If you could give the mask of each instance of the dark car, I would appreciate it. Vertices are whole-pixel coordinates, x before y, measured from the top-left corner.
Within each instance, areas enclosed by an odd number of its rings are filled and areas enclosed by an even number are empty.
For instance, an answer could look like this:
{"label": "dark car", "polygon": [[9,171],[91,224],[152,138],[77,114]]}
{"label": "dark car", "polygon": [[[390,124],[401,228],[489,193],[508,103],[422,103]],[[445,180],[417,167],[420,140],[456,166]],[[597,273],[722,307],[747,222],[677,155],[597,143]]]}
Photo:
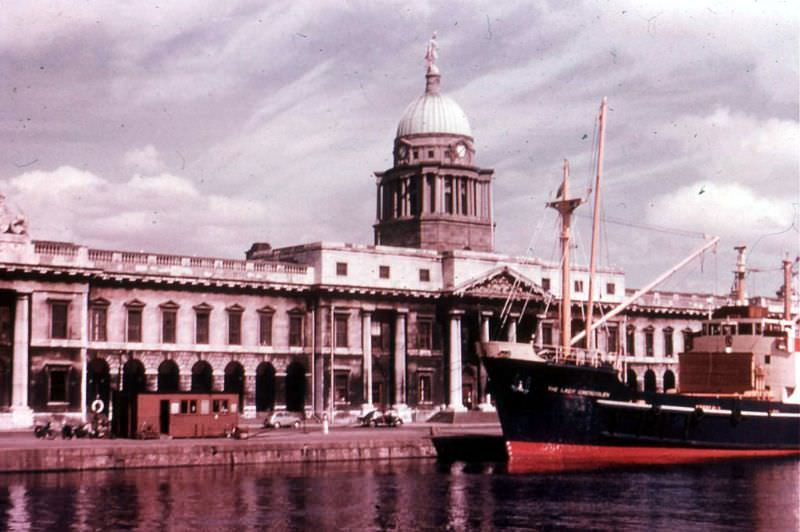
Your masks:
{"label": "dark car", "polygon": [[374,421],[378,418],[383,416],[383,412],[379,410],[372,410],[364,415],[359,417],[357,421],[360,426],[365,427],[373,426]]}
{"label": "dark car", "polygon": [[390,410],[383,412],[379,410],[374,410],[359,418],[359,422],[361,426],[368,426],[377,427],[381,426],[386,427],[397,427],[404,423],[396,411]]}
{"label": "dark car", "polygon": [[265,420],[263,424],[264,428],[275,428],[288,427],[299,428],[304,418],[302,412],[282,411],[277,411],[267,418]]}

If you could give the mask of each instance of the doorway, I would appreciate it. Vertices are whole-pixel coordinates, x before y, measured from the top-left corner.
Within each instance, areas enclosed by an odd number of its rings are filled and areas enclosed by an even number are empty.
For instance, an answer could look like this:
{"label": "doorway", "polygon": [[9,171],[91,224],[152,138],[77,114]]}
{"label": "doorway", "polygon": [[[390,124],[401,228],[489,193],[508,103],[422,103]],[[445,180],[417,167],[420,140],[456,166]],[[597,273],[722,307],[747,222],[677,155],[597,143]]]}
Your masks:
{"label": "doorway", "polygon": [[169,434],[170,418],[170,400],[160,400],[160,406],[159,421],[160,427],[159,429],[161,434]]}

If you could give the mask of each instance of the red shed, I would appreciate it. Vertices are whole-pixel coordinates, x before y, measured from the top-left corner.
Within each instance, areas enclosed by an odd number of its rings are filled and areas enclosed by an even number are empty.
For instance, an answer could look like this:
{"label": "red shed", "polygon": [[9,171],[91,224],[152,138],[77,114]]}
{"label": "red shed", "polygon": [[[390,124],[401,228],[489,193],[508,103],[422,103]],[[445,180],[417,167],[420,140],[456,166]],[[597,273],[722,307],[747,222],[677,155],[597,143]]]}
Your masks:
{"label": "red shed", "polygon": [[136,400],[136,409],[133,416],[135,420],[133,437],[145,437],[151,434],[163,434],[178,438],[201,437],[221,437],[229,434],[232,429],[238,425],[239,417],[238,406],[239,396],[235,393],[205,393],[189,392],[155,393],[139,393]]}

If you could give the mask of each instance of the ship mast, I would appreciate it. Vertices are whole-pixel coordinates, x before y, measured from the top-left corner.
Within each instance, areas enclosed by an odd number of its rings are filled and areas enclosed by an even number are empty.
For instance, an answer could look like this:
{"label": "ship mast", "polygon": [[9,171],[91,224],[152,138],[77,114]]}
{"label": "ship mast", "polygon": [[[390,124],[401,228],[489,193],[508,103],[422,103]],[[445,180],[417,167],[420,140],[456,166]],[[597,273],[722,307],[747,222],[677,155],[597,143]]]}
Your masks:
{"label": "ship mast", "polygon": [[596,263],[599,218],[601,183],[603,165],[605,121],[605,116],[607,105],[607,101],[604,96],[601,103],[599,117],[599,136],[596,178],[594,193],[593,219],[588,290],[588,296],[586,322],[585,332],[587,340],[587,349],[590,354],[594,349],[594,335],[590,334],[592,328],[594,295],[594,282]]}
{"label": "ship mast", "polygon": [[792,262],[792,261],[787,258],[783,260],[784,285],[783,288],[784,310],[784,320],[791,320],[791,311],[792,289],[791,283],[792,281]]}
{"label": "ship mast", "polygon": [[584,201],[579,198],[569,198],[569,161],[564,158],[563,171],[563,180],[558,192],[556,201],[551,202],[546,205],[557,210],[561,218],[561,233],[560,237],[562,257],[561,262],[562,269],[561,274],[562,281],[561,285],[561,310],[560,314],[561,322],[561,349],[564,357],[568,357],[570,351],[571,329],[571,298],[570,275],[570,232],[572,212]]}
{"label": "ship mast", "polygon": [[744,305],[746,302],[746,283],[745,279],[746,275],[746,262],[745,258],[746,246],[735,246],[734,248],[737,252],[737,258],[736,269],[734,272],[734,285],[732,293],[736,305]]}

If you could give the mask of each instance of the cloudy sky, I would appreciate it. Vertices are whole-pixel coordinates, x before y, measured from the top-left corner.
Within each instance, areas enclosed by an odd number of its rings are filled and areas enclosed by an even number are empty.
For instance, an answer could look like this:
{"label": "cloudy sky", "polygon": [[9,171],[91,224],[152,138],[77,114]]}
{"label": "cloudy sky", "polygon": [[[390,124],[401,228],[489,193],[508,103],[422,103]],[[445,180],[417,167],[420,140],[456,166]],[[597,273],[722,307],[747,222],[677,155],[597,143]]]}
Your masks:
{"label": "cloudy sky", "polygon": [[[468,114],[476,141],[478,165],[494,168],[497,251],[555,258],[555,218],[543,206],[559,183],[562,158],[570,159],[576,189],[583,189],[591,176],[592,134],[600,98],[609,97],[603,196],[605,224],[601,264],[625,268],[631,285],[641,285],[703,242],[694,234],[707,233],[722,237],[718,253],[676,276],[669,289],[728,290],[735,244],[753,247],[750,266],[767,271],[778,267],[783,252],[798,253],[799,162],[798,87],[799,16],[792,2],[738,1],[434,2],[206,1],[154,2],[0,2],[0,190],[27,215],[33,238],[71,241],[95,247],[240,258],[254,240],[281,246],[313,241],[372,243],[376,170],[389,168],[395,127],[407,103],[424,91],[424,47],[433,30],[438,31],[443,88]],[[780,281],[775,271],[750,275],[756,292],[773,291]],[[590,242],[585,218],[580,218],[577,237],[581,244]],[[655,231],[642,225],[683,231]]]}

